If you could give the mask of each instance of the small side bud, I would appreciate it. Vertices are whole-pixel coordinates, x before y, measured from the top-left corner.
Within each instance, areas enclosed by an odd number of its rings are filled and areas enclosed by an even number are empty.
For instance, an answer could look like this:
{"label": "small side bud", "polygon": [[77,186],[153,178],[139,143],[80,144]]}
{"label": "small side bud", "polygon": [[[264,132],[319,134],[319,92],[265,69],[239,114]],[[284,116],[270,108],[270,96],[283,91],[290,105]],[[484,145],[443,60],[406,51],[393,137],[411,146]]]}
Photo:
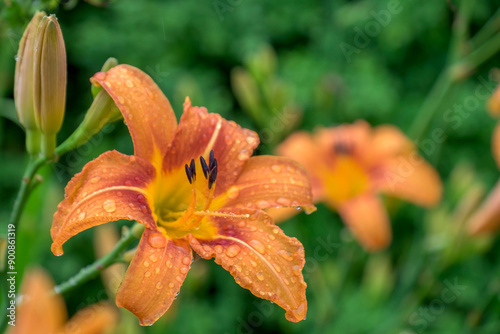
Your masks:
{"label": "small side bud", "polygon": [[17,114],[18,119],[26,131],[26,144],[27,150],[30,155],[38,155],[40,148],[40,133],[36,122],[33,101],[33,69],[34,53],[35,49],[34,44],[36,31],[40,22],[46,14],[43,12],[36,12],[32,19],[25,30],[19,44],[19,47],[16,59],[14,93],[14,97]]}
{"label": "small side bud", "polygon": [[66,93],[67,71],[65,46],[61,30],[55,15],[51,15],[43,18],[39,24],[36,32],[35,41],[35,53],[33,69],[34,93],[33,92],[35,117],[38,127],[42,133],[42,151],[45,156],[49,157],[53,156],[56,143],[56,135],[60,130],[64,116]]}

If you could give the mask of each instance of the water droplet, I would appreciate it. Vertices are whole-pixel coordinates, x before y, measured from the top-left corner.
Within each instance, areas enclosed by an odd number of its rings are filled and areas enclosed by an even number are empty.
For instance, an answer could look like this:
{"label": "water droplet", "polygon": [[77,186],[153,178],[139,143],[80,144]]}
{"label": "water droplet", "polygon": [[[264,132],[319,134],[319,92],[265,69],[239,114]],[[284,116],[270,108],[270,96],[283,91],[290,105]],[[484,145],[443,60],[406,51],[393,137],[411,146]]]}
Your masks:
{"label": "water droplet", "polygon": [[215,252],[220,254],[221,252],[222,254],[223,249],[224,248],[220,245],[216,245],[214,248]]}
{"label": "water droplet", "polygon": [[299,265],[295,265],[293,266],[292,267],[292,271],[295,276],[300,276],[301,273]]}
{"label": "water droplet", "polygon": [[143,264],[145,267],[149,267],[150,264],[149,261],[145,260],[143,263]]}
{"label": "water droplet", "polygon": [[283,197],[279,197],[281,198],[278,198],[276,202],[280,205],[283,206],[290,206],[291,202],[291,201]]}
{"label": "water droplet", "polygon": [[155,268],[155,272],[157,275],[160,271],[160,268],[158,267]]}
{"label": "water droplet", "polygon": [[246,223],[244,221],[240,221],[238,224],[238,227],[242,228],[246,226]]}
{"label": "water droplet", "polygon": [[116,211],[116,205],[115,201],[111,199],[107,199],[103,204],[103,208],[106,212],[111,213]]}
{"label": "water droplet", "polygon": [[149,213],[148,212],[148,210],[147,206],[143,205],[140,206],[142,212],[145,214]]}
{"label": "water droplet", "polygon": [[227,197],[231,199],[236,199],[239,195],[239,187],[235,186],[231,186],[227,192]]}
{"label": "water droplet", "polygon": [[296,172],[296,169],[293,167],[289,165],[286,167],[286,168],[288,172],[292,174]]}
{"label": "water droplet", "polygon": [[289,251],[284,250],[280,250],[276,253],[279,255],[284,259],[288,261],[292,261],[293,260],[293,256],[292,255]]}
{"label": "water droplet", "polygon": [[122,197],[123,195],[123,193],[119,191],[118,190],[117,195],[118,197]]}
{"label": "water droplet", "polygon": [[270,203],[264,200],[262,200],[257,203],[257,207],[260,209],[264,209],[269,207],[272,205],[268,204]]}
{"label": "water droplet", "polygon": [[257,272],[256,275],[257,279],[261,281],[262,281],[266,278],[264,276],[261,272]]}
{"label": "water droplet", "polygon": [[276,183],[277,181],[275,178],[271,178],[270,182],[272,183]]}
{"label": "water droplet", "polygon": [[180,270],[180,271],[182,274],[186,274],[188,272],[189,268],[187,267],[182,267]]}
{"label": "water droplet", "polygon": [[277,238],[275,236],[271,234],[270,236],[269,234],[269,238],[270,240],[274,240]]}
{"label": "water droplet", "polygon": [[144,275],[146,277],[150,277],[151,276],[151,272],[150,271],[146,271]]}
{"label": "water droplet", "polygon": [[165,237],[162,233],[156,232],[157,233],[152,233],[148,238],[148,242],[152,248],[163,248],[166,246],[167,242],[166,238]]}
{"label": "water droplet", "polygon": [[132,186],[132,182],[129,180],[127,180],[124,182],[125,186],[129,187]]}
{"label": "water droplet", "polygon": [[158,289],[162,289],[163,286],[161,282],[157,282],[156,287]]}
{"label": "water droplet", "polygon": [[181,276],[177,276],[176,279],[177,281],[182,283],[183,282],[183,278]]}
{"label": "water droplet", "polygon": [[273,263],[273,266],[278,273],[281,272],[281,268],[276,264]]}
{"label": "water droplet", "polygon": [[169,288],[173,288],[175,286],[174,283],[170,282],[172,283],[169,283]]}
{"label": "water droplet", "polygon": [[243,160],[245,160],[249,158],[251,154],[249,150],[245,149],[242,149],[238,155],[238,159],[242,161]]}
{"label": "water droplet", "polygon": [[145,198],[142,194],[138,194],[140,195],[137,195],[137,201],[143,203],[145,203],[146,199]]}
{"label": "water droplet", "polygon": [[134,87],[134,85],[132,81],[130,80],[126,80],[125,85],[130,88]]}
{"label": "water droplet", "polygon": [[253,136],[247,136],[246,140],[249,145],[255,145],[257,141],[257,139]]}
{"label": "water droplet", "polygon": [[278,234],[279,232],[279,228],[278,227],[274,227],[272,231],[274,234]]}
{"label": "water droplet", "polygon": [[173,265],[171,261],[169,259],[166,263],[166,265],[168,268],[172,268]]}
{"label": "water droplet", "polygon": [[254,267],[257,267],[257,262],[256,262],[252,260],[250,260],[250,264]]}
{"label": "water droplet", "polygon": [[292,177],[290,177],[289,180],[291,184],[295,184],[296,182],[296,180]]}
{"label": "water droplet", "polygon": [[240,247],[236,245],[232,245],[227,249],[226,254],[229,257],[234,257],[239,254],[240,250]]}
{"label": "water droplet", "polygon": [[281,168],[280,166],[275,164],[276,165],[272,165],[271,167],[272,171],[276,173],[280,173],[281,172]]}
{"label": "water droplet", "polygon": [[256,240],[251,240],[249,243],[250,247],[251,246],[260,253],[263,254],[265,253],[265,248],[263,244],[260,241]]}
{"label": "water droplet", "polygon": [[188,257],[185,257],[182,262],[184,265],[190,265],[191,261],[192,260]]}
{"label": "water droplet", "polygon": [[141,179],[140,178],[136,176],[134,179],[136,183],[141,183]]}
{"label": "water droplet", "polygon": [[125,101],[123,97],[122,96],[118,96],[118,98],[117,98],[119,102],[119,103],[124,104]]}
{"label": "water droplet", "polygon": [[149,256],[149,259],[153,262],[157,262],[158,258],[155,254],[153,254]]}
{"label": "water droplet", "polygon": [[83,220],[86,216],[86,214],[84,211],[80,213],[78,217],[80,219],[78,220]]}
{"label": "water droplet", "polygon": [[90,182],[95,184],[96,183],[100,181],[100,177],[96,176],[97,177],[93,177],[90,181]]}

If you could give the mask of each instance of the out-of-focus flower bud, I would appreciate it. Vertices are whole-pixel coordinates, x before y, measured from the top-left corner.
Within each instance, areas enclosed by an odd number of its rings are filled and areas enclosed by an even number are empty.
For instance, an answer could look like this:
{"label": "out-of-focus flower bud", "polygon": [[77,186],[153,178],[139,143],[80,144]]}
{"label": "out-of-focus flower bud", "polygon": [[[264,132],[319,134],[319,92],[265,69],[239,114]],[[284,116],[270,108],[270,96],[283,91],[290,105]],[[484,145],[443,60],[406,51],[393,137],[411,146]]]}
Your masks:
{"label": "out-of-focus flower bud", "polygon": [[[116,58],[111,57],[109,58],[108,58],[104,64],[101,69],[101,72],[105,72],[114,67],[118,65],[118,62]],[[96,97],[99,92],[103,89],[101,86],[92,85],[91,88],[92,94],[94,98]]]}
{"label": "out-of-focus flower bud", "polygon": [[276,68],[276,55],[274,49],[269,45],[263,45],[257,53],[247,59],[247,66],[252,74],[256,79],[259,83],[263,83],[269,78],[275,74]]}
{"label": "out-of-focus flower bud", "polygon": [[497,86],[487,102],[487,110],[490,114],[492,116],[496,118],[500,117],[500,85],[498,86]]}
{"label": "out-of-focus flower bud", "polygon": [[35,41],[35,54],[33,68],[34,91],[33,92],[35,117],[38,127],[42,133],[42,152],[49,157],[53,156],[56,143],[56,135],[60,130],[64,116],[66,93],[67,72],[66,65],[66,55],[65,46],[61,30],[55,15],[50,15],[43,18],[39,24],[36,32]]}
{"label": "out-of-focus flower bud", "polygon": [[33,103],[33,66],[35,46],[34,45],[37,28],[41,20],[46,14],[43,12],[37,12],[28,25],[20,41],[16,61],[14,96],[18,119],[26,131],[26,144],[27,150],[30,155],[35,155],[39,153],[40,147],[40,133],[35,119],[35,115]]}
{"label": "out-of-focus flower bud", "polygon": [[265,125],[265,119],[263,114],[264,110],[261,100],[258,86],[253,77],[252,78],[245,69],[237,67],[238,68],[233,69],[231,75],[231,83],[236,96],[243,109],[248,113],[261,125]]}

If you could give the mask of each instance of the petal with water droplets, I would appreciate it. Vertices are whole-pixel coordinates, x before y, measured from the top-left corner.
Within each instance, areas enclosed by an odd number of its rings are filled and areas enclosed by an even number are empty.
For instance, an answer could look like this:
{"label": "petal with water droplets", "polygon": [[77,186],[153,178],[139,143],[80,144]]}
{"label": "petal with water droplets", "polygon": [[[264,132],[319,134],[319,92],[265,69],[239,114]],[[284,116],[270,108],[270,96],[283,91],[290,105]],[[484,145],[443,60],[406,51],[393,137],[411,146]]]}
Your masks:
{"label": "petal with water droplets", "polygon": [[248,160],[259,143],[258,135],[253,131],[242,128],[234,122],[223,119],[219,114],[209,113],[205,107],[193,107],[187,97],[184,106],[184,111],[171,144],[168,148],[163,161],[163,169],[171,171],[182,167],[192,159],[198,160],[202,154],[207,161],[211,149],[218,163],[218,175],[216,181],[215,195],[222,193],[236,180],[246,160]]}
{"label": "petal with water droplets", "polygon": [[[285,317],[290,321],[296,322],[306,318],[307,306],[305,294],[306,285],[301,272],[305,262],[303,247],[297,239],[286,236],[280,228],[272,224],[271,218],[262,211],[255,211],[241,209],[228,211],[228,214],[239,215],[232,217],[208,217],[217,228],[218,234],[210,239],[201,239],[189,234],[189,241],[192,247],[202,258],[209,259],[215,256],[215,262],[221,265],[233,275],[237,283],[244,288],[248,289],[258,297],[272,301],[287,311]],[[246,218],[241,218],[241,215],[250,215]]]}
{"label": "petal with water droplets", "polygon": [[310,184],[308,175],[304,168],[294,161],[288,158],[272,156],[257,156],[249,159],[246,163],[241,173],[233,186],[228,189],[226,193],[214,201],[214,207],[241,207],[259,209],[266,209],[272,207],[301,207],[310,212],[315,210],[312,197]]}
{"label": "petal with water droplets", "polygon": [[115,151],[108,151],[86,165],[80,173],[76,174],[68,184],[65,190],[66,195],[64,200],[59,204],[58,209],[54,216],[51,232],[53,242],[51,251],[58,256],[63,253],[62,246],[69,238],[88,228],[119,219],[136,220],[154,229],[155,225],[147,199],[147,188],[154,178],[156,173],[154,167],[148,162],[138,157],[128,156]]}
{"label": "petal with water droplets", "polygon": [[152,161],[157,150],[161,157],[172,138],[177,125],[176,117],[168,100],[160,89],[148,75],[137,68],[127,65],[119,65],[107,71],[96,73],[91,80],[100,85],[109,93],[122,113],[133,140],[134,145],[135,155],[143,158],[147,160]]}
{"label": "petal with water droplets", "polygon": [[126,308],[138,317],[141,325],[151,325],[168,310],[179,291],[189,269],[192,259],[192,252],[186,240],[176,240],[166,239],[163,248],[149,242],[159,233],[146,227],[134,257],[128,269],[124,279],[117,293],[116,302],[118,306]]}

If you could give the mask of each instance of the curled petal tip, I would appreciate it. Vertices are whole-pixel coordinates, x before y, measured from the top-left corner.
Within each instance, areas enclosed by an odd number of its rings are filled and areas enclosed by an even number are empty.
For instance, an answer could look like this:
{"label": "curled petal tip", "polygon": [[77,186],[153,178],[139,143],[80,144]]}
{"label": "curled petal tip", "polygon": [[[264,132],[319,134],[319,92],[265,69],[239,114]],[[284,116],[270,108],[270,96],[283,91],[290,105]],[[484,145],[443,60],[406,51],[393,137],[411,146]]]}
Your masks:
{"label": "curled petal tip", "polygon": [[63,249],[61,245],[57,245],[56,243],[52,243],[51,248],[52,253],[56,256],[60,256],[64,254]]}
{"label": "curled petal tip", "polygon": [[304,320],[305,320],[307,311],[307,304],[308,303],[304,302],[303,303],[299,305],[296,309],[286,312],[285,316],[288,321],[294,322],[298,322]]}

